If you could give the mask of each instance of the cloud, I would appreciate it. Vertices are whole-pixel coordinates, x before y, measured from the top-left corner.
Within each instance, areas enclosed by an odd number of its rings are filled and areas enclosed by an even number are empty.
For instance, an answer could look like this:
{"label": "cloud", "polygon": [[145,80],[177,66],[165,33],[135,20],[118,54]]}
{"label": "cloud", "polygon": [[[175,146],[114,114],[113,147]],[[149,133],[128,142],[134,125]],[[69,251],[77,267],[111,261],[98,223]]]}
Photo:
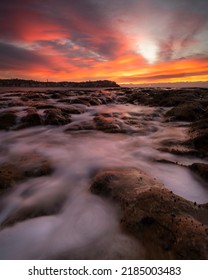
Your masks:
{"label": "cloud", "polygon": [[134,75],[133,73],[126,78],[122,76],[119,81],[122,82],[140,83],[153,82],[170,82],[193,81],[198,81],[196,80],[204,81],[208,81],[208,57],[199,57],[197,58],[188,58],[190,59],[185,58],[180,60],[172,61],[168,61],[161,63],[156,64],[152,66],[144,66],[143,71],[138,74]]}
{"label": "cloud", "polygon": [[72,40],[78,45],[97,53],[107,58],[111,58],[117,55],[119,49],[119,45],[122,45],[119,39],[119,35],[108,22],[100,9],[99,5],[88,0],[84,1],[79,0],[75,1],[67,1],[63,0],[57,1],[52,0],[50,1],[34,1],[30,0],[25,2],[23,7],[23,1],[14,0],[13,3],[4,4],[1,9],[1,20],[0,31],[3,40],[18,41],[52,40],[56,40],[60,38],[64,38]]}
{"label": "cloud", "polygon": [[47,60],[45,56],[38,55],[38,54],[32,51],[27,50],[23,48],[15,46],[11,44],[0,42],[0,66],[1,70],[6,69],[4,70],[16,69],[21,70],[34,68],[38,66],[44,66],[49,67],[51,66],[49,61]]}
{"label": "cloud", "polygon": [[[208,2],[204,0],[154,0],[84,0],[43,0],[8,0],[2,2],[0,8],[0,40],[1,60],[0,65],[3,70],[16,70],[23,75],[31,71],[31,75],[40,77],[41,73],[48,73],[55,79],[83,79],[104,78],[119,79],[119,75],[133,79],[149,71],[149,77],[154,78],[151,74],[159,63],[166,62],[171,75],[170,63],[181,59],[185,61],[190,58],[207,57],[208,53],[207,48],[208,36],[207,32],[208,24]],[[155,79],[164,78],[162,73],[155,74]],[[203,72],[198,63],[195,71]]]}
{"label": "cloud", "polygon": [[[206,44],[206,38],[200,38],[202,39],[197,38],[197,35],[206,28],[207,24],[207,18],[203,17],[200,15],[194,14],[190,12],[189,13],[182,11],[176,13],[167,27],[166,37],[160,40],[158,40],[160,51],[158,55],[160,60],[164,60],[164,61],[168,60],[177,59],[181,57],[193,55],[194,56],[199,50],[199,46],[202,42],[202,44]],[[202,53],[203,55],[203,50]]]}

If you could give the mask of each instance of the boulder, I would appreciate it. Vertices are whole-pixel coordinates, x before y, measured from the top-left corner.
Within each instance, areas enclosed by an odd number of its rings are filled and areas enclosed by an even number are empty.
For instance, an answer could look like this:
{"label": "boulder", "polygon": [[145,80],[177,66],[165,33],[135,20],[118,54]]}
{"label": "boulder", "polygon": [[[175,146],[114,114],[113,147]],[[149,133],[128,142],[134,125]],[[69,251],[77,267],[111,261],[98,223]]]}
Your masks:
{"label": "boulder", "polygon": [[168,120],[186,121],[190,122],[195,121],[199,119],[203,111],[202,107],[201,107],[200,103],[194,102],[186,102],[188,103],[181,104],[173,108],[166,113],[166,117],[170,119]]}
{"label": "boulder", "polygon": [[16,116],[14,112],[10,111],[4,111],[6,112],[1,112],[0,115],[0,130],[9,130],[10,128],[16,124]]}
{"label": "boulder", "polygon": [[124,132],[123,127],[122,129],[121,124],[116,118],[112,117],[106,117],[102,115],[101,115],[94,117],[94,121],[97,129],[105,132],[112,133],[120,133]]}
{"label": "boulder", "polygon": [[48,159],[44,156],[38,153],[32,152],[29,153],[21,154],[11,156],[8,161],[1,164],[0,165],[0,191],[3,191],[10,188],[19,182],[27,179],[31,177],[37,177],[51,174],[53,172],[53,168],[52,165]]}
{"label": "boulder", "polygon": [[164,185],[157,180],[151,177],[144,172],[136,168],[111,168],[113,169],[103,170],[96,175],[91,185],[91,192],[95,194],[110,198],[120,204],[122,214],[121,225],[125,231],[137,238],[142,244],[146,250],[146,259],[208,259],[208,210],[206,206],[188,201],[176,195],[164,187]]}
{"label": "boulder", "polygon": [[38,113],[36,109],[34,108],[29,108],[27,111],[27,112],[26,116],[22,117],[21,119],[21,123],[18,128],[24,128],[38,126],[43,124],[43,121],[41,117]]}
{"label": "boulder", "polygon": [[194,133],[193,136],[191,134],[191,139],[190,141],[199,152],[203,155],[207,155],[208,151],[208,128],[207,128],[203,130],[199,130],[197,134]]}
{"label": "boulder", "polygon": [[70,105],[65,108],[61,108],[62,112],[66,113],[67,114],[81,114],[85,112],[85,110],[86,110],[84,105],[79,105],[81,106],[77,105]]}
{"label": "boulder", "polygon": [[32,92],[28,92],[24,94],[21,98],[21,100],[25,101],[32,100],[42,101],[42,100],[50,98],[44,93],[46,92],[36,92],[30,91]]}
{"label": "boulder", "polygon": [[190,168],[192,171],[196,173],[196,174],[202,178],[208,183],[208,164],[202,163],[195,163],[191,165]]}
{"label": "boulder", "polygon": [[5,190],[11,187],[16,183],[22,180],[24,176],[23,175],[22,171],[15,165],[11,163],[5,162],[7,163],[4,163],[0,164],[0,193]]}
{"label": "boulder", "polygon": [[53,108],[55,109],[49,109],[44,111],[44,119],[45,117],[44,124],[47,125],[64,125],[72,121],[69,114],[58,108]]}

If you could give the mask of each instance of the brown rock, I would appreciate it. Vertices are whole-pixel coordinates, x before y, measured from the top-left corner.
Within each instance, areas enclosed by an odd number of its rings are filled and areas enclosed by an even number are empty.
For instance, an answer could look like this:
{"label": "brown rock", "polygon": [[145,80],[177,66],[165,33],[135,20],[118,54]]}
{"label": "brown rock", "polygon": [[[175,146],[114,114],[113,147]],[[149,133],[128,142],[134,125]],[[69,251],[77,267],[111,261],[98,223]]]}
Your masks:
{"label": "brown rock", "polygon": [[200,120],[193,123],[192,124],[191,126],[193,131],[198,131],[206,129],[208,129],[208,118],[204,118]]}
{"label": "brown rock", "polygon": [[202,163],[195,163],[191,165],[190,168],[190,169],[202,178],[207,182],[208,182],[208,164]]}
{"label": "brown rock", "polygon": [[198,135],[195,136],[191,141],[196,149],[206,154],[208,153],[208,129],[203,130],[199,131]]}
{"label": "brown rock", "polygon": [[79,97],[71,99],[70,100],[70,104],[82,104],[88,106],[90,106],[90,101],[89,103],[90,98],[86,97]]}
{"label": "brown rock", "polygon": [[20,155],[12,156],[11,159],[11,161],[15,162],[15,163],[18,167],[23,172],[24,176],[29,177],[37,177],[51,174],[53,172],[53,168],[50,161],[45,156],[35,152],[29,152],[31,153],[27,153]]}
{"label": "brown rock", "polygon": [[31,108],[27,110],[27,115],[23,117],[22,117],[21,121],[21,125],[17,128],[24,128],[29,127],[38,126],[43,124],[43,120],[42,119],[39,115],[36,109],[32,108]]}
{"label": "brown rock", "polygon": [[170,120],[184,121],[191,121],[191,122],[199,119],[203,110],[200,104],[201,103],[194,102],[191,102],[187,103],[181,104],[168,111],[166,114],[166,117],[171,118]]}
{"label": "brown rock", "polygon": [[146,250],[146,259],[208,259],[208,236],[206,232],[208,223],[208,209],[203,205],[199,207],[188,201],[174,194],[168,190],[158,181],[152,178],[142,171],[135,168],[113,168],[115,169],[105,170],[96,175],[91,186],[91,191],[96,194],[102,195],[110,198],[118,202],[121,206],[123,215],[121,224],[124,230],[132,234],[142,243]]}
{"label": "brown rock", "polygon": [[93,119],[96,125],[96,128],[99,130],[110,133],[120,133],[125,131],[122,128],[120,123],[116,118],[112,117],[105,117],[101,115],[99,116],[97,116]]}
{"label": "brown rock", "polygon": [[47,125],[64,125],[70,122],[71,121],[70,117],[71,116],[60,109],[58,108],[55,109],[49,109],[44,111],[45,115],[45,119],[44,124]]}
{"label": "brown rock", "polygon": [[53,168],[50,162],[47,158],[40,154],[34,152],[34,153],[30,152],[32,153],[27,153],[20,155],[11,156],[9,161],[1,164],[0,167],[0,190],[4,190],[9,188],[16,184],[17,183],[30,177],[37,177],[51,174],[53,172]]}
{"label": "brown rock", "polygon": [[23,97],[21,98],[23,101],[34,100],[41,101],[45,99],[46,99],[50,98],[43,92],[36,92],[30,91],[32,92],[25,93]]}
{"label": "brown rock", "polygon": [[9,188],[15,184],[16,183],[23,179],[23,174],[21,170],[18,167],[11,163],[4,163],[0,165],[0,192],[5,190]]}
{"label": "brown rock", "polygon": [[11,128],[11,127],[15,125],[16,121],[16,116],[14,112],[10,111],[8,111],[0,113],[0,130],[7,130]]}
{"label": "brown rock", "polygon": [[68,108],[61,108],[62,111],[67,114],[81,114],[85,112],[85,107],[81,105],[80,106],[76,105],[78,106],[73,105],[69,105],[69,106],[66,107]]}

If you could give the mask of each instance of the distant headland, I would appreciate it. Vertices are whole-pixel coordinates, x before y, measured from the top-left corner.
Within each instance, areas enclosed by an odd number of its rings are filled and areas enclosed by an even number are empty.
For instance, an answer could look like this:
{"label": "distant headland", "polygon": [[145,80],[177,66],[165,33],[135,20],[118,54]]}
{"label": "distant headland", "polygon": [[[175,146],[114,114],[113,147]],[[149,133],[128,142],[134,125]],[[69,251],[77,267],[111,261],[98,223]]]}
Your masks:
{"label": "distant headland", "polygon": [[80,82],[70,82],[66,81],[60,82],[48,82],[50,81],[45,82],[32,80],[16,79],[0,79],[0,87],[59,87],[86,88],[105,87],[120,87],[116,82],[107,80],[90,81]]}

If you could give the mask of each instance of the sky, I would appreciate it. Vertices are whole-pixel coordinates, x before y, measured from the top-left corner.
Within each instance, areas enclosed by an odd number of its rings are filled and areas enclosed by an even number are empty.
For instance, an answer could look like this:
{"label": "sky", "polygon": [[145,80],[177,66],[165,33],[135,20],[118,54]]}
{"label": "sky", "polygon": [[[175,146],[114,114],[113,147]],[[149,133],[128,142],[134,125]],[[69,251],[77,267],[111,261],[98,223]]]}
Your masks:
{"label": "sky", "polygon": [[94,0],[7,0],[0,3],[0,78],[14,78],[31,79],[45,81],[75,81],[98,80],[106,79],[115,81],[120,84],[160,83],[208,81],[208,0]]}

